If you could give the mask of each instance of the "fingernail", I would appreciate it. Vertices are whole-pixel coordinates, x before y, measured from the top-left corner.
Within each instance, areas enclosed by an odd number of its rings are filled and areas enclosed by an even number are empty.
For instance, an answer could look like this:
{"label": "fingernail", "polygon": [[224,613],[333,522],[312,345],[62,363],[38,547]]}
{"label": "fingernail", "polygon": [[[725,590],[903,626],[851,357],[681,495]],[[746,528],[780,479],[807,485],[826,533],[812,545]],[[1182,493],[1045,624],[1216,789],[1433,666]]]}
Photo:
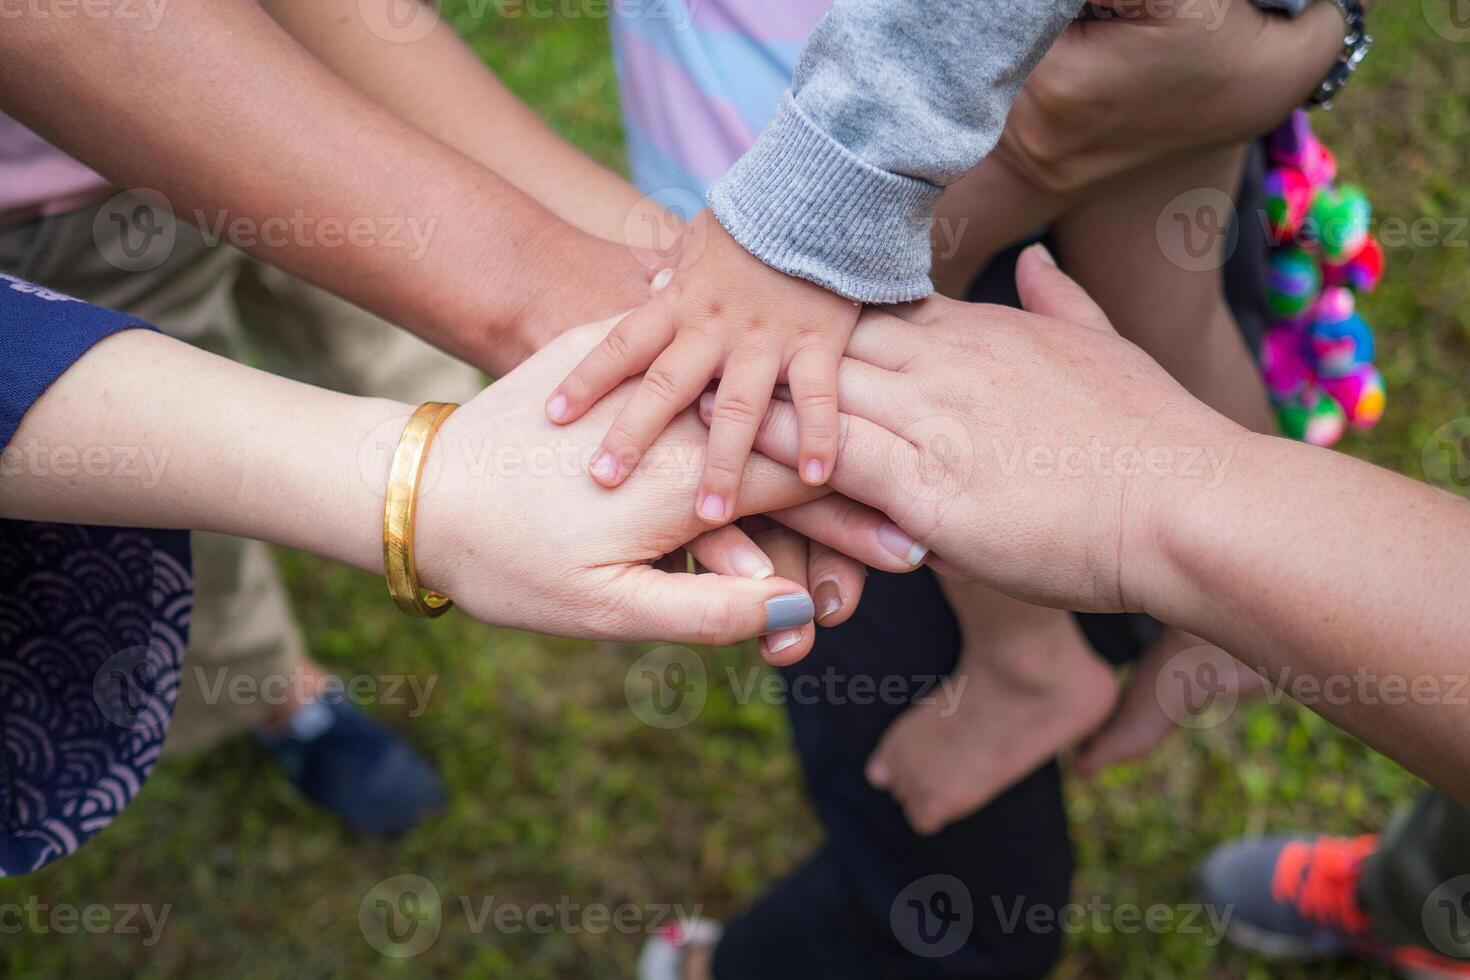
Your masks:
{"label": "fingernail", "polygon": [[712,392],[706,392],[699,398],[699,412],[702,418],[708,419],[712,416],[715,404],[715,394]]}
{"label": "fingernail", "polygon": [[798,629],[792,631],[773,634],[766,637],[766,651],[768,655],[774,655],[796,644],[801,638],[801,633]]}
{"label": "fingernail", "polygon": [[1037,257],[1049,265],[1055,267],[1056,263],[1054,258],[1048,248],[1042,242],[1036,242],[1031,248]]}
{"label": "fingernail", "polygon": [[835,581],[829,579],[821,582],[815,587],[814,594],[815,604],[818,611],[816,617],[819,622],[838,612],[842,607],[842,600],[840,591]]}
{"label": "fingernail", "polygon": [[886,522],[880,528],[878,536],[882,546],[911,567],[917,567],[924,559],[929,549],[918,542],[891,522]]}
{"label": "fingernail", "polygon": [[614,483],[618,475],[619,467],[617,460],[609,453],[599,449],[592,459],[590,469],[592,474],[600,483]]}
{"label": "fingernail", "polygon": [[725,520],[726,506],[722,497],[717,494],[707,494],[701,501],[698,508],[699,515],[706,520],[717,522]]}
{"label": "fingernail", "polygon": [[733,551],[731,555],[731,564],[737,575],[742,577],[760,580],[769,577],[774,573],[774,569],[770,562],[752,548],[741,547]]}
{"label": "fingernail", "polygon": [[546,408],[548,416],[552,421],[561,422],[566,416],[568,408],[568,402],[566,396],[560,393],[556,393],[548,402]]}
{"label": "fingernail", "polygon": [[889,772],[887,766],[883,763],[875,760],[867,765],[866,774],[868,782],[875,787],[882,787],[887,785],[889,781]]}
{"label": "fingernail", "polygon": [[671,268],[666,268],[661,270],[653,277],[650,287],[652,293],[657,293],[664,289],[670,282],[675,274],[675,270]]}
{"label": "fingernail", "polygon": [[763,632],[768,633],[802,626],[812,621],[814,610],[812,598],[803,591],[774,597],[765,603],[766,620]]}
{"label": "fingernail", "polygon": [[810,459],[803,465],[803,478],[809,485],[819,485],[823,482],[825,474],[825,469],[822,461],[815,459]]}

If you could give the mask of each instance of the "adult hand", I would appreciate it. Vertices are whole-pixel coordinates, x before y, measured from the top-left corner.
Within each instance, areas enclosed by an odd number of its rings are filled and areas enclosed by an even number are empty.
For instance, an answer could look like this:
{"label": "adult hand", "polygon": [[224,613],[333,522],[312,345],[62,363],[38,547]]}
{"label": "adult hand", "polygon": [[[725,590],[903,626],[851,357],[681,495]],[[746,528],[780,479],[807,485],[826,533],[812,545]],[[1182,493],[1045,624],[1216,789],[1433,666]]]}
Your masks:
{"label": "adult hand", "polygon": [[[934,560],[947,571],[987,582],[1014,597],[1047,605],[1099,612],[1131,609],[1129,577],[1148,556],[1155,506],[1180,500],[1179,486],[1204,486],[1246,433],[1193,398],[1138,348],[1119,337],[1087,295],[1053,265],[1045,251],[1034,247],[1022,256],[1016,279],[1026,312],[935,298],[890,312],[868,311],[855,330],[840,372],[841,449],[831,485],[840,492],[883,512],[917,540],[934,549]],[[790,465],[796,462],[795,414],[788,403],[775,402],[755,443],[760,452]]]}
{"label": "adult hand", "polygon": [[1215,4],[1139,4],[1125,0],[1110,0],[1099,5],[1098,18],[1075,21],[1061,36],[1030,77],[1012,109],[995,157],[1045,191],[1069,195],[1116,175],[1191,150],[1231,145],[1255,139],[1280,122],[1325,76],[1342,47],[1345,23],[1333,3],[1314,3],[1296,19],[1260,10],[1251,0],[1223,0]]}
{"label": "adult hand", "polygon": [[[606,332],[612,321],[568,332],[450,416],[431,445],[421,490],[415,548],[424,585],[449,595],[470,614],[493,623],[544,632],[587,637],[725,644],[764,632],[797,628],[813,619],[812,602],[796,583],[769,575],[770,560],[732,554],[731,549],[754,548],[746,538],[723,535],[724,559],[703,552],[703,562],[761,578],[662,572],[650,564],[709,530],[688,505],[702,469],[706,433],[690,411],[675,419],[620,490],[608,491],[586,477],[586,462],[609,422],[637,385],[627,382],[576,424],[556,426],[543,413],[545,394]],[[734,502],[734,517],[794,506],[827,492],[804,486],[794,473],[765,459],[753,458]]]}

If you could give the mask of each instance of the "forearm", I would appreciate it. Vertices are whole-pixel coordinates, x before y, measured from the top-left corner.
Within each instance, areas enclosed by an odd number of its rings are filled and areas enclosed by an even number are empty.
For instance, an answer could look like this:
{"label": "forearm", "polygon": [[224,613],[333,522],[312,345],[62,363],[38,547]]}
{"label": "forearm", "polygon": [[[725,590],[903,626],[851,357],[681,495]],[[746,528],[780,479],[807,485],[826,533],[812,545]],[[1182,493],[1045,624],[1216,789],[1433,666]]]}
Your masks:
{"label": "forearm", "polygon": [[1219,487],[1194,486],[1174,501],[1160,537],[1160,561],[1147,577],[1145,609],[1161,619],[1205,637],[1310,701],[1314,710],[1466,801],[1470,714],[1462,681],[1470,672],[1465,642],[1470,635],[1470,505],[1448,494],[1343,455],[1267,436],[1244,436]]}
{"label": "forearm", "polygon": [[66,371],[29,410],[4,453],[0,474],[0,518],[57,522],[210,530],[296,547],[370,570],[380,570],[383,497],[390,446],[411,408],[390,401],[347,396],[276,377],[146,330],[126,330],[100,342]]}
{"label": "forearm", "polygon": [[934,252],[933,282],[937,291],[952,298],[964,300],[971,284],[1000,251],[1017,243],[1050,224],[1067,210],[1068,198],[1040,187],[1013,169],[1000,154],[994,154],[983,161],[944,192],[937,209],[931,239]]}
{"label": "forearm", "polygon": [[374,102],[485,167],[566,222],[599,238],[621,241],[628,227],[638,232],[643,224],[629,220],[643,196],[627,182],[560,137],[533,111],[504,86],[427,3],[420,15],[433,26],[425,34],[385,39],[368,26],[378,7],[384,12],[373,20],[385,22],[396,0],[263,0],[262,6],[309,51]]}
{"label": "forearm", "polygon": [[[493,174],[373,104],[308,55],[252,2],[221,0],[210,4],[169,5],[155,30],[134,30],[126,19],[22,18],[8,23],[0,38],[0,101],[8,111],[118,184],[162,190],[180,216],[219,230],[247,250],[411,328],[437,345],[499,374],[535,348],[521,334],[542,322],[557,297],[590,307],[555,271],[571,265],[603,276],[596,303],[632,305],[647,291],[637,287],[637,266],[623,250],[580,235]],[[371,227],[367,235],[327,235],[332,228]],[[611,286],[618,264],[627,268],[626,289]],[[568,322],[589,319],[596,309],[569,310]],[[321,230],[268,236],[271,227]]]}

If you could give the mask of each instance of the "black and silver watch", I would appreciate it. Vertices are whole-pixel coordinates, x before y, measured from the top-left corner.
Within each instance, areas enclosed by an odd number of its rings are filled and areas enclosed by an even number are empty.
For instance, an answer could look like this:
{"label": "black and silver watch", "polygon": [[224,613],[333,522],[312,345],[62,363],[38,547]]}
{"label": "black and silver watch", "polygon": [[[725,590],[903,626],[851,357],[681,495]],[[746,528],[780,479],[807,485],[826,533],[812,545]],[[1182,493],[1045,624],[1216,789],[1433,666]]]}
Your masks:
{"label": "black and silver watch", "polygon": [[1347,28],[1342,51],[1327,75],[1308,98],[1307,105],[1311,107],[1331,108],[1333,98],[1343,88],[1371,48],[1373,38],[1367,33],[1365,12],[1361,0],[1326,0],[1339,8],[1345,19]]}

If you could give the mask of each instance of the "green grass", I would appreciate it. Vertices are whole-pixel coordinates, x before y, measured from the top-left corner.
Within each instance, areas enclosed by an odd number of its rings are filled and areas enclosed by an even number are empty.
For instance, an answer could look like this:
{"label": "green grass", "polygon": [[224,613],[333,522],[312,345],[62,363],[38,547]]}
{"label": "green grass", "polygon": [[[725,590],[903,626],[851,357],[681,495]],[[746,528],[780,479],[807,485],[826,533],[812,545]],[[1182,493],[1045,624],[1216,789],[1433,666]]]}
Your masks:
{"label": "green grass", "polygon": [[[495,976],[540,980],[629,976],[639,938],[614,931],[540,934],[472,928],[458,897],[509,903],[701,904],[709,914],[726,914],[788,869],[818,838],[779,706],[737,703],[720,668],[753,666],[749,649],[712,652],[710,703],[694,724],[670,732],[649,728],[629,712],[623,674],[640,649],[603,647],[481,627],[457,615],[425,625],[395,614],[377,578],[292,554],[284,557],[297,606],[315,654],[345,672],[414,673],[438,678],[427,715],[414,721],[401,706],[369,709],[401,729],[442,767],[454,798],[448,813],[392,844],[354,839],[299,799],[247,741],[237,740],[205,756],[167,759],[133,808],[78,855],[25,879],[0,883],[0,902],[170,904],[163,940],[149,949],[135,936],[24,932],[0,938],[0,967],[11,976]],[[1190,901],[1190,868],[1216,841],[1273,827],[1372,832],[1416,791],[1415,780],[1304,709],[1256,706],[1216,730],[1176,738],[1151,758],[1073,788],[1070,813],[1082,860],[1075,895],[1143,905]],[[1432,35],[1415,3],[1374,5],[1379,49],[1322,129],[1349,174],[1369,188],[1380,216],[1448,218],[1470,214],[1466,147],[1470,145],[1470,48]],[[1441,423],[1470,414],[1470,290],[1464,232],[1456,245],[1395,248],[1386,285],[1363,305],[1378,331],[1391,400],[1384,424],[1346,449],[1418,477],[1423,442]],[[448,6],[478,52],[561,131],[604,162],[619,166],[620,136],[604,20],[474,20],[460,2]],[[1365,977],[1371,972],[1337,965],[1282,973],[1193,935],[1086,933],[1073,937],[1063,977]],[[358,927],[359,907],[376,882],[405,872],[432,879],[443,901],[443,932],[430,950],[408,961],[380,956]]]}

